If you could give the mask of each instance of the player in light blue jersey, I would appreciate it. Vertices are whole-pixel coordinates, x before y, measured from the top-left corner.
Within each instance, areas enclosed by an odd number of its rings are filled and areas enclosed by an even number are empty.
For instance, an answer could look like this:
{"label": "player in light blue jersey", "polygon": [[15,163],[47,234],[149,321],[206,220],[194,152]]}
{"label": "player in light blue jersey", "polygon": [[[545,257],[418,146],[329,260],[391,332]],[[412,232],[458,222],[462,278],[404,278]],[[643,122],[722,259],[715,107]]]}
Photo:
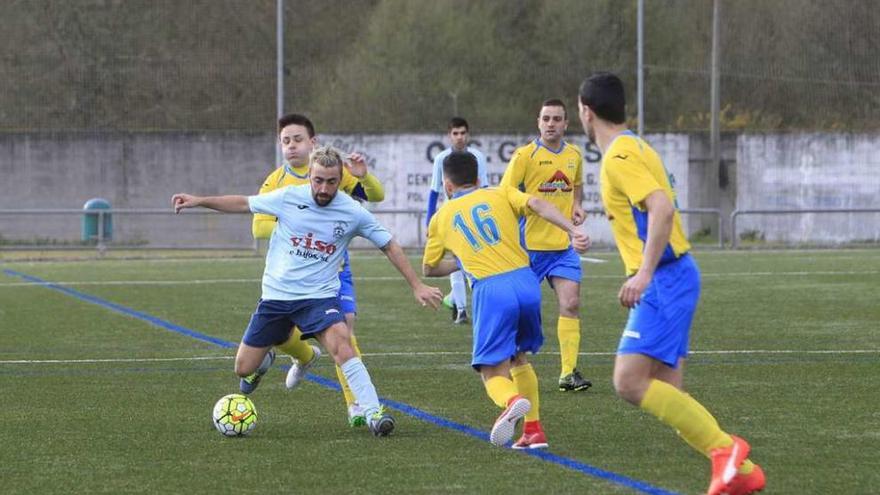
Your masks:
{"label": "player in light blue jersey", "polygon": [[275,361],[272,347],[287,341],[294,325],[301,330],[304,338],[315,338],[328,352],[343,372],[358,403],[363,407],[369,428],[376,436],[387,436],[394,428],[394,420],[379,403],[378,396],[365,366],[354,350],[338,296],[340,284],[338,270],[344,251],[355,236],[364,237],[381,249],[410,285],[417,300],[424,306],[438,307],[442,296],[441,290],[423,284],[409,263],[401,247],[371,213],[346,194],[337,194],[342,177],[343,160],[339,152],[331,147],[318,147],[310,154],[309,186],[291,186],[258,196],[224,196],[202,197],[180,193],[172,197],[175,212],[199,206],[230,213],[261,213],[278,217],[278,223],[271,236],[262,283],[262,296],[239,345],[235,361],[235,372],[239,377],[258,376],[254,387]]}
{"label": "player in light blue jersey", "polygon": [[[488,173],[485,155],[479,150],[469,145],[470,139],[468,122],[464,118],[458,117],[452,117],[448,124],[448,135],[450,146],[436,156],[433,163],[432,177],[428,200],[426,219],[426,224],[430,224],[431,219],[437,209],[438,198],[444,195],[444,183],[443,164],[445,159],[454,151],[468,151],[476,158],[478,179],[482,187],[489,187]],[[467,288],[464,273],[460,270],[450,274],[452,317],[455,324],[463,324],[468,322],[467,311]]]}

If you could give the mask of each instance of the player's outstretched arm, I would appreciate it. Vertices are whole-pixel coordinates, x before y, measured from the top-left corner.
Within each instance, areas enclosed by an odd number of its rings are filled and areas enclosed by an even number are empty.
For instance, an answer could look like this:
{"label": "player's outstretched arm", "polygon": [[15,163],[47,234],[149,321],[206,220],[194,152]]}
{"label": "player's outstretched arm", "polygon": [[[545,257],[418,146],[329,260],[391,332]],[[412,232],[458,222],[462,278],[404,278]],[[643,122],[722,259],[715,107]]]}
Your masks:
{"label": "player's outstretched arm", "polygon": [[590,246],[591,242],[590,238],[575,226],[573,222],[560,212],[555,206],[548,202],[539,198],[531,197],[528,201],[529,208],[542,218],[562,229],[570,235],[572,242],[572,246],[577,252],[582,253],[586,251]]}
{"label": "player's outstretched arm", "polygon": [[391,262],[403,276],[412,288],[415,298],[424,306],[430,306],[435,309],[440,305],[443,296],[441,290],[435,287],[428,286],[421,282],[418,276],[410,264],[402,248],[396,241],[392,239],[381,249]]}
{"label": "player's outstretched arm", "polygon": [[203,207],[227,213],[245,213],[250,211],[247,197],[237,195],[201,197],[184,193],[180,193],[172,195],[172,203],[176,214],[185,208]]}
{"label": "player's outstretched arm", "polygon": [[446,259],[442,259],[437,265],[433,266],[427,264],[423,264],[423,274],[427,277],[443,277],[455,272],[460,269],[454,260]]}

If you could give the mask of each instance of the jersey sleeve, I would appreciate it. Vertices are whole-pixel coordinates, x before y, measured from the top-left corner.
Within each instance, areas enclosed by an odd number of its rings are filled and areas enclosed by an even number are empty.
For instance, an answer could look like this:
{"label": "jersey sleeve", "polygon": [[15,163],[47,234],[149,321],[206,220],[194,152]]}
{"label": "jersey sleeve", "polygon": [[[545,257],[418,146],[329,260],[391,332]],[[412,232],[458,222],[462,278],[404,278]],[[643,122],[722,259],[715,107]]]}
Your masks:
{"label": "jersey sleeve", "polygon": [[501,180],[500,185],[519,189],[524,180],[525,174],[525,159],[521,150],[517,150],[512,157]]}
{"label": "jersey sleeve", "polygon": [[442,161],[443,154],[441,153],[436,156],[433,163],[430,190],[435,192],[439,194],[443,192],[443,184]]}
{"label": "jersey sleeve", "polygon": [[574,145],[577,152],[576,170],[575,174],[574,185],[577,186],[583,186],[583,155],[582,151],[578,146]]}
{"label": "jersey sleeve", "polygon": [[377,203],[383,201],[385,198],[385,193],[384,188],[380,180],[374,175],[368,172],[363,178],[359,179],[352,193],[352,197],[358,197],[371,202]]}
{"label": "jersey sleeve", "polygon": [[486,162],[486,157],[481,151],[477,150],[473,150],[472,154],[473,153],[477,159],[478,171],[478,178],[480,182],[480,187],[487,187],[491,186],[488,175],[488,168]]}
{"label": "jersey sleeve", "polygon": [[440,215],[435,215],[431,221],[428,228],[428,237],[423,256],[423,264],[430,266],[437,266],[443,258],[445,250],[439,231],[439,220]]}
{"label": "jersey sleeve", "polygon": [[254,213],[260,213],[270,215],[277,217],[283,210],[284,198],[287,191],[286,187],[262,194],[247,197],[250,209]]}
{"label": "jersey sleeve", "polygon": [[611,186],[624,193],[632,205],[640,204],[648,195],[657,190],[663,190],[663,186],[658,183],[647,167],[641,154],[634,150],[615,150],[603,164]]}
{"label": "jersey sleeve", "polygon": [[512,187],[505,186],[500,189],[505,195],[508,202],[518,217],[524,217],[532,211],[528,206],[528,202],[532,197],[532,196]]}
{"label": "jersey sleeve", "polygon": [[[255,239],[266,239],[270,238],[276,224],[277,220],[275,216],[257,213],[253,216],[252,225],[252,234]],[[273,172],[264,180],[258,194],[264,194],[276,189],[272,179],[276,172]]]}
{"label": "jersey sleeve", "polygon": [[372,213],[362,207],[358,206],[361,210],[360,220],[357,232],[357,235],[364,237],[380,249],[385,247],[391,240],[393,236],[375,217]]}
{"label": "jersey sleeve", "polygon": [[351,196],[358,184],[358,180],[351,174],[344,165],[342,168],[342,176],[339,188]]}

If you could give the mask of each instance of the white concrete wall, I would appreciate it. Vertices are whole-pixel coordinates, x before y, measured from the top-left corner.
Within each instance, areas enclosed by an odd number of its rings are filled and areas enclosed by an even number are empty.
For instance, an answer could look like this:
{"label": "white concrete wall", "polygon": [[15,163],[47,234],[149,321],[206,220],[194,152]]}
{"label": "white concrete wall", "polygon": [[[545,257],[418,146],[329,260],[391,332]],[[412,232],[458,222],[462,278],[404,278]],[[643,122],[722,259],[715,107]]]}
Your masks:
{"label": "white concrete wall", "polygon": [[[170,208],[169,195],[180,190],[204,194],[255,193],[264,177],[274,169],[274,136],[269,133],[54,133],[0,133],[0,209],[27,208],[80,208],[89,198],[104,197],[116,208]],[[858,135],[782,134],[778,135],[745,135],[738,137],[735,168],[736,204],[737,209],[842,207],[877,207],[880,190],[880,135]],[[424,210],[433,157],[446,146],[442,135],[405,134],[397,135],[319,135],[323,142],[367,153],[374,173],[386,184],[386,201],[371,208]],[[167,217],[121,215],[113,221],[117,240],[157,244],[250,246],[251,240],[247,216],[223,218],[207,216]],[[857,240],[880,240],[880,215],[809,215],[782,217],[741,217],[738,232],[750,230],[768,239],[790,242],[843,242]],[[692,147],[687,134],[648,135],[647,140],[658,150],[675,181],[681,208],[713,206],[709,200],[719,191],[704,191],[714,184],[704,163],[692,161]],[[4,239],[47,239],[78,241],[81,222],[79,216],[0,216],[0,235]],[[491,181],[497,184],[514,149],[535,135],[477,135],[474,143],[487,155]],[[584,178],[585,208],[601,209],[598,184],[599,155],[580,134],[572,133],[571,141],[585,149]],[[405,245],[419,245],[425,219],[418,215],[380,215]],[[587,229],[598,242],[611,243],[611,236],[604,216],[589,216]],[[689,198],[702,201],[691,206]]]}
{"label": "white concrete wall", "polygon": [[[736,209],[741,210],[766,209],[823,209],[876,208],[880,206],[880,136],[851,134],[763,134],[739,136],[737,147],[737,192]],[[738,233],[761,237],[767,241],[836,243],[865,240],[880,241],[880,214],[817,214],[742,216],[737,220]]]}

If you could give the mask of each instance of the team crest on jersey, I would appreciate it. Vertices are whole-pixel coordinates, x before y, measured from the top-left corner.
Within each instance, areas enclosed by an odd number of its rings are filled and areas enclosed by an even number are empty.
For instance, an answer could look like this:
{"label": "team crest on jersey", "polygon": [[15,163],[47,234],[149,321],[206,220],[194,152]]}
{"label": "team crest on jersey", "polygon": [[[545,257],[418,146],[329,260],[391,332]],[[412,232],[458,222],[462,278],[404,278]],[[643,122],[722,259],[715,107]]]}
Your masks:
{"label": "team crest on jersey", "polygon": [[570,158],[567,165],[570,170],[574,170],[576,167],[576,165],[575,160],[571,159]]}
{"label": "team crest on jersey", "polygon": [[571,182],[565,174],[561,171],[557,170],[550,179],[551,180],[541,183],[538,187],[538,191],[543,193],[564,192],[572,192],[572,186]]}
{"label": "team crest on jersey", "polygon": [[334,239],[338,240],[344,237],[348,224],[347,222],[341,221],[336,221],[334,225],[333,231],[333,235]]}

